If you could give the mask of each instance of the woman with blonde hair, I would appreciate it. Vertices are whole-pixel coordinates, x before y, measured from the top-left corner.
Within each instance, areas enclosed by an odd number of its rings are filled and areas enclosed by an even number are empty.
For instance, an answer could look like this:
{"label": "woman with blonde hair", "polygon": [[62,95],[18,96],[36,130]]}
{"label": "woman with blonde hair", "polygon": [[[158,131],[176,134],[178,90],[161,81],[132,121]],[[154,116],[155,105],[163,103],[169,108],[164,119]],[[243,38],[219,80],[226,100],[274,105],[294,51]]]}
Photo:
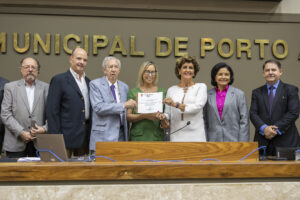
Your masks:
{"label": "woman with blonde hair", "polygon": [[[127,120],[132,123],[130,130],[130,141],[160,141],[164,140],[164,132],[162,128],[160,128],[160,120],[164,119],[164,115],[160,113],[151,113],[147,114],[137,113],[136,108],[132,109],[127,109]],[[136,100],[137,93],[146,93],[163,92],[163,99],[166,95],[166,90],[158,87],[157,85],[158,79],[158,74],[157,67],[154,63],[150,61],[145,61],[140,67],[138,75],[138,87],[131,89],[128,94],[128,100],[131,99]]]}

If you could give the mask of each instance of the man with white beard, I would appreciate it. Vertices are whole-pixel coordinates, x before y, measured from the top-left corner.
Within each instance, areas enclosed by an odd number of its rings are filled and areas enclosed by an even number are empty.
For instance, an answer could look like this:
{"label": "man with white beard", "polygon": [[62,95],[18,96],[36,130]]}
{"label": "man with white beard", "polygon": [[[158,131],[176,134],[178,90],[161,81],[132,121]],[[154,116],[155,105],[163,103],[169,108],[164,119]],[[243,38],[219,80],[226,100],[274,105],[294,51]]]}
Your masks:
{"label": "man with white beard", "polygon": [[45,116],[45,109],[49,86],[47,83],[37,80],[40,68],[39,62],[35,59],[28,56],[21,61],[21,68],[22,79],[8,83],[4,86],[4,95],[2,103],[1,116],[2,121],[5,126],[5,132],[3,148],[6,152],[7,157],[12,158],[24,157],[28,156],[32,157],[36,156],[35,139],[37,134],[41,134],[46,132],[47,128]]}

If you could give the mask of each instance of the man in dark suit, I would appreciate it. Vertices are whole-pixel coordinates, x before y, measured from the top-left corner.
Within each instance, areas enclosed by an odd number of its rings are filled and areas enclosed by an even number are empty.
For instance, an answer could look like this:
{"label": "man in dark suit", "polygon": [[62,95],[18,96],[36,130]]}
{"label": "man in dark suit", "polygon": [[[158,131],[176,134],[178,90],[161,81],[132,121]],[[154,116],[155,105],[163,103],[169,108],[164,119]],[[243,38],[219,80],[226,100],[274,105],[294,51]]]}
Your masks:
{"label": "man in dark suit", "polygon": [[267,155],[275,155],[275,147],[294,147],[299,146],[300,142],[299,135],[295,123],[299,115],[299,106],[298,87],[284,83],[279,79],[282,74],[282,71],[280,62],[273,60],[267,60],[263,66],[263,76],[266,80],[266,84],[252,91],[252,98],[250,110],[250,118],[256,130],[255,133],[254,141],[258,141],[259,146],[267,146]]}
{"label": "man in dark suit", "polygon": [[89,131],[90,124],[89,122],[90,116],[89,87],[90,80],[85,76],[84,70],[87,64],[87,54],[85,50],[81,48],[76,48],[72,53],[69,59],[70,69],[66,72],[53,77],[50,83],[48,99],[46,107],[46,114],[48,122],[48,133],[63,134],[69,158],[70,156],[78,156],[88,154],[89,150],[88,146],[89,142]]}
{"label": "man in dark suit", "polygon": [[[9,82],[9,81],[4,78],[0,77],[0,114],[1,112],[1,105],[3,98],[4,89],[4,85]],[[5,132],[3,123],[1,119],[0,120],[0,151],[1,153],[3,142],[4,136],[4,132]]]}

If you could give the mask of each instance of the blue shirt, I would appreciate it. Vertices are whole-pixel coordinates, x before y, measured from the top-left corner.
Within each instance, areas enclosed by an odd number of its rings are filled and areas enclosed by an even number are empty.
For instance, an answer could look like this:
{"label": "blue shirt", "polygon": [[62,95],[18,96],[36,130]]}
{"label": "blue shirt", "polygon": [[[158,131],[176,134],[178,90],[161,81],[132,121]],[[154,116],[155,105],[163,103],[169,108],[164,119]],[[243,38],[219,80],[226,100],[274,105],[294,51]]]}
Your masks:
{"label": "blue shirt", "polygon": [[[278,80],[273,86],[273,92],[272,90],[274,97],[275,97],[278,86],[280,82],[280,80]],[[265,124],[261,126],[260,129],[259,133],[262,135],[264,135],[264,130],[268,125]],[[268,90],[268,95],[270,95],[270,89],[271,85],[267,83],[266,85]],[[278,135],[282,135],[282,134],[277,128],[277,131]]]}

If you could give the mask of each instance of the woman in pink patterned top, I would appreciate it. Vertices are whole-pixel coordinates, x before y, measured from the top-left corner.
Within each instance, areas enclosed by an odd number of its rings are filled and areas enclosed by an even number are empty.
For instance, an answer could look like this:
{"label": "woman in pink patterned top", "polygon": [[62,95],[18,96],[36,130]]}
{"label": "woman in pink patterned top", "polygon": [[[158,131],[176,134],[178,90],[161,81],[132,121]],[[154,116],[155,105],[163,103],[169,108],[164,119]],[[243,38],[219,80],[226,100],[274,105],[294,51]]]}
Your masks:
{"label": "woman in pink patterned top", "polygon": [[245,95],[243,91],[232,86],[234,79],[234,75],[232,70],[230,66],[222,62],[217,64],[212,68],[211,73],[211,84],[215,87],[208,91],[207,102],[205,108],[205,121],[207,137],[208,141],[220,142],[222,141],[226,142],[249,141],[249,125],[248,108]]}

